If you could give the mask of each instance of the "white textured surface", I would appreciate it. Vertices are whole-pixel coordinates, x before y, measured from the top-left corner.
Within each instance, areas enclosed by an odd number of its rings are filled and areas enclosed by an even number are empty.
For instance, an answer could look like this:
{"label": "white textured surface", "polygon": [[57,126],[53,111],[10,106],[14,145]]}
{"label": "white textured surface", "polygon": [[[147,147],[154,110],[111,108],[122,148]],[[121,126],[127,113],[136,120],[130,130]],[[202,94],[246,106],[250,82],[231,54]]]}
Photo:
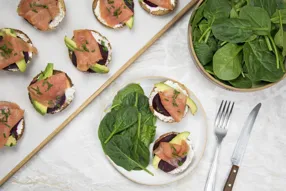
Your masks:
{"label": "white textured surface", "polygon": [[[229,132],[223,143],[219,163],[219,167],[217,179],[217,191],[221,191],[231,166],[230,158],[244,121],[252,108],[260,101],[263,105],[252,133],[243,162],[238,175],[234,191],[285,191],[286,183],[286,170],[285,166],[286,156],[286,90],[285,81],[265,91],[254,93],[238,93],[226,91],[212,84],[199,73],[192,60],[189,53],[186,34],[189,14],[158,41],[129,69],[114,83],[74,121],[44,149],[38,154],[0,189],[7,191],[29,191],[33,190],[42,191],[89,190],[112,191],[118,190],[131,191],[141,191],[145,190],[160,191],[202,191],[206,180],[208,171],[211,163],[214,146],[214,137],[211,127],[209,132],[209,140],[205,154],[197,169],[191,174],[177,183],[159,187],[151,187],[135,184],[123,177],[113,168],[102,154],[100,144],[97,138],[97,127],[99,123],[99,114],[105,106],[104,104],[113,91],[114,87],[120,86],[124,82],[134,78],[146,75],[164,75],[179,80],[192,90],[201,101],[207,113],[209,125],[212,127],[216,111],[222,99],[230,99],[236,101],[236,106],[229,127]],[[92,150],[89,148],[97,148]]]}

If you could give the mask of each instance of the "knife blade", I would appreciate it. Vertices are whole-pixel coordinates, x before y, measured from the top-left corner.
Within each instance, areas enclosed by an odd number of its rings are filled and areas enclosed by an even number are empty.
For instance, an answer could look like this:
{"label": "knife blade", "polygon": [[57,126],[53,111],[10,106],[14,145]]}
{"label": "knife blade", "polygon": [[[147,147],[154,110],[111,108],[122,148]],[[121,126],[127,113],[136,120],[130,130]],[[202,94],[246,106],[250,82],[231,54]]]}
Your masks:
{"label": "knife blade", "polygon": [[224,191],[231,191],[233,187],[238,171],[246,149],[249,138],[258,114],[260,110],[262,104],[260,103],[256,105],[249,115],[242,129],[238,140],[234,151],[231,160],[233,165],[228,178],[226,182],[224,187]]}

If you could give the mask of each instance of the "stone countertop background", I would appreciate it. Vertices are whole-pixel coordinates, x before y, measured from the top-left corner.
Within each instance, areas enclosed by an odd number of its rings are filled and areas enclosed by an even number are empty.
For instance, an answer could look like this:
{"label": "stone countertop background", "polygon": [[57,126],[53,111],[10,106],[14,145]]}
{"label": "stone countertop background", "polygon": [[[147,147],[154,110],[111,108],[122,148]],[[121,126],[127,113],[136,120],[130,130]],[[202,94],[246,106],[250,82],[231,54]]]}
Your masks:
{"label": "stone countertop background", "polygon": [[[223,99],[234,100],[236,104],[229,127],[229,131],[222,145],[219,161],[216,190],[221,191],[231,167],[230,159],[242,126],[252,108],[258,103],[262,102],[262,107],[254,128],[233,191],[286,191],[286,169],[285,165],[286,157],[286,86],[284,81],[273,87],[263,91],[254,93],[243,93],[231,92],[220,88],[208,81],[196,68],[189,52],[187,30],[190,12],[159,40],[142,56],[115,82],[104,92],[51,142],[6,183],[0,189],[6,191],[49,191],[82,190],[86,191],[91,190],[113,191],[117,190],[132,191],[150,190],[155,191],[173,191],[177,190],[184,191],[203,191],[205,183],[212,160],[215,144],[215,139],[212,126],[218,106]],[[109,96],[114,93],[114,89],[131,80],[140,77],[153,75],[169,77],[180,81],[193,91],[200,100],[206,112],[209,126],[208,133],[208,141],[205,153],[200,163],[193,172],[178,182],[169,185],[153,187],[141,185],[131,182],[116,171],[104,156],[99,142],[97,138],[97,128],[99,124],[102,110],[105,106]]]}

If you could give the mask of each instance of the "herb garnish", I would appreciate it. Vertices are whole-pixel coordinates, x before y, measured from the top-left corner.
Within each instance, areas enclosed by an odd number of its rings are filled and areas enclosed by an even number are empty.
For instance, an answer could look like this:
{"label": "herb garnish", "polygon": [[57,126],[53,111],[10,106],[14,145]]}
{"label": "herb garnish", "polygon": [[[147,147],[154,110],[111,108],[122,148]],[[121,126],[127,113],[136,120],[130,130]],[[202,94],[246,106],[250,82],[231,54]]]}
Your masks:
{"label": "herb garnish", "polygon": [[0,53],[2,57],[3,56],[5,58],[9,58],[13,50],[9,48],[8,47],[5,43],[4,45],[0,46],[0,50],[3,52]]}
{"label": "herb garnish", "polygon": [[86,46],[86,44],[83,44],[82,47],[84,51],[89,52],[89,50]]}
{"label": "herb garnish", "polygon": [[91,51],[91,52],[95,52],[95,49]]}
{"label": "herb garnish", "polygon": [[178,163],[179,166],[182,166],[183,164],[183,162],[179,160]]}
{"label": "herb garnish", "polygon": [[35,91],[38,95],[42,95],[42,93],[37,85],[37,88],[35,88],[31,87],[31,89]]}
{"label": "herb garnish", "polygon": [[[41,7],[47,9],[48,9],[48,6],[47,5],[39,4],[35,2],[34,3],[30,3],[30,8],[37,7]],[[32,10],[33,11],[36,9]]]}
{"label": "herb garnish", "polygon": [[32,9],[33,12],[37,13],[39,12],[35,9]]}
{"label": "herb garnish", "polygon": [[11,114],[10,109],[8,108],[6,109],[1,109],[1,114],[0,123],[2,123],[9,128],[12,128],[7,124],[8,120],[8,119]]}
{"label": "herb garnish", "polygon": [[121,8],[122,7],[118,7],[113,13],[113,17],[114,16],[118,18],[121,13],[122,13]]}
{"label": "herb garnish", "polygon": [[103,46],[103,50],[106,52],[108,52],[108,49],[105,44],[105,41],[101,40],[101,45]]}
{"label": "herb garnish", "polygon": [[4,132],[3,134],[4,138],[6,138],[6,134]]}
{"label": "herb garnish", "polygon": [[43,81],[42,87],[44,87],[46,83],[48,86],[45,92],[49,91],[53,85],[54,84],[49,83],[46,79]]}
{"label": "herb garnish", "polygon": [[174,94],[172,98],[173,99],[172,102],[173,106],[178,107],[178,103],[177,105],[176,100],[178,96],[180,93],[179,91],[175,90],[174,89]]}

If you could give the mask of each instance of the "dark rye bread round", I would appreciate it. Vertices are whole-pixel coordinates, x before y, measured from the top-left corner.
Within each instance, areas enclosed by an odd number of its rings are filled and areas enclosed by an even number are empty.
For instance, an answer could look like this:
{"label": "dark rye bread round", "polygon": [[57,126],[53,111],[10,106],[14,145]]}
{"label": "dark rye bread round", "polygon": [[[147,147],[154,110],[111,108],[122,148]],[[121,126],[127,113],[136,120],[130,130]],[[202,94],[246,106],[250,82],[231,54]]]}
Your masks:
{"label": "dark rye bread round", "polygon": [[[162,104],[158,93],[157,93],[155,97],[154,97],[152,101],[152,105],[149,105],[149,107],[151,111],[154,115],[155,116],[159,119],[156,115],[154,111],[156,111],[167,117],[171,116],[170,115],[166,109],[164,108]],[[169,81],[171,81],[175,83],[179,84],[179,86],[189,94],[189,90],[181,83],[177,81],[168,79],[168,80],[167,80],[163,82],[160,83],[164,83],[169,80]],[[153,105],[154,104],[158,104],[155,106],[158,106],[161,110],[162,111],[157,111]],[[155,91],[155,87],[154,87],[151,92],[150,95]],[[175,120],[171,121],[173,122],[166,122],[169,123],[175,123]]]}
{"label": "dark rye bread round", "polygon": [[[103,51],[103,46],[99,43],[101,42],[98,42],[99,46],[103,59],[98,62],[98,64],[107,66],[108,64],[108,58],[109,52],[105,53],[107,52]],[[68,49],[68,51],[69,57],[74,66],[77,67],[77,62],[76,57],[74,53],[75,52]],[[100,33],[94,30],[84,29],[82,30],[89,30],[89,31],[97,33],[102,39],[106,39],[108,42],[109,43],[105,45],[108,46],[111,51],[112,51],[112,47],[108,39]],[[90,69],[87,71],[85,72],[92,73],[97,73]],[[111,57],[111,58],[109,62],[111,62],[112,56]],[[74,38],[73,36],[72,39]]]}
{"label": "dark rye bread round", "polygon": [[[58,0],[58,1],[61,5],[62,8],[64,12],[64,18],[66,14],[66,8],[64,0]],[[47,30],[45,31],[50,31],[56,29],[56,28],[61,22],[61,21],[58,23],[59,24],[54,27],[50,28]],[[44,31],[39,29],[33,25],[26,19],[25,20],[35,28],[40,31]],[[18,6],[19,8],[19,5]]]}
{"label": "dark rye bread round", "polygon": [[[10,65],[3,69],[4,70],[12,72],[18,72],[19,70],[18,65],[17,67],[16,63],[14,63]],[[26,36],[28,40],[27,43],[31,43],[33,46],[33,44],[31,40],[27,34],[26,34],[22,31],[17,29],[9,28],[2,28],[5,29],[11,29],[15,31],[17,33],[18,33],[22,34]],[[29,57],[29,53],[27,52],[23,52],[25,60],[27,64],[30,62],[31,62],[32,58]],[[23,40],[21,37],[17,36],[17,37],[22,39]],[[1,38],[0,36],[0,40],[1,42]],[[25,39],[24,41],[26,42]],[[0,30],[2,30],[1,28]]]}
{"label": "dark rye bread round", "polygon": [[[160,143],[163,142],[169,142],[180,133],[174,132],[170,132],[165,134],[164,134],[159,137],[155,142],[153,148],[153,155],[155,155],[154,152],[159,146]],[[160,160],[159,165],[158,163],[158,168],[165,172],[167,172],[167,173],[177,168],[178,167],[173,166],[167,162],[163,160]],[[183,164],[186,160],[187,156],[186,156],[180,160]]]}
{"label": "dark rye bread round", "polygon": [[[52,108],[48,108],[48,112],[46,113],[50,114],[53,114],[58,113],[62,111],[70,105],[72,101],[69,103],[65,102],[65,94],[60,100],[60,107],[58,108],[59,107]],[[73,84],[70,78],[65,72],[57,70],[53,70],[53,75],[60,73],[65,73],[65,74],[67,77],[69,83],[69,87],[72,87],[73,85]],[[33,78],[33,79],[29,85],[29,86],[37,82],[37,78],[38,78],[40,74],[37,75],[37,76]],[[33,102],[31,98],[30,93],[28,93],[31,104],[33,105]]]}
{"label": "dark rye bread round", "polygon": [[[99,22],[100,23],[104,26],[112,29],[117,29],[122,28],[127,24],[123,23],[120,27],[115,28],[105,24],[106,23],[102,23],[101,21],[95,13],[95,11],[94,11],[96,8],[99,0],[94,0],[92,6],[92,11],[96,18]],[[131,0],[132,2],[130,5],[127,0],[124,0],[125,4],[127,5],[129,9],[131,9],[134,14],[134,2],[135,1]]]}
{"label": "dark rye bread round", "polygon": [[151,11],[150,6],[145,3],[144,4],[144,0],[139,0],[139,3],[142,8],[147,12],[151,14],[156,16],[160,16],[165,15],[174,11],[174,10],[177,6],[177,2],[178,4],[177,0],[175,0],[175,5],[173,7],[175,8],[172,10],[165,10]]}

